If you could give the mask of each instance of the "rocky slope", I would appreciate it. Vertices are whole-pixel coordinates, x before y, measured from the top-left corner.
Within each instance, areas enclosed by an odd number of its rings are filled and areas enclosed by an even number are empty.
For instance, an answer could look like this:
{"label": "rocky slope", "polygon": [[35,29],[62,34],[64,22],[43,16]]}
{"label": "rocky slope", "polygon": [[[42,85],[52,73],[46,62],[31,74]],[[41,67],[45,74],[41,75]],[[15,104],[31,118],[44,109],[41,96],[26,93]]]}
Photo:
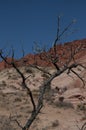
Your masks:
{"label": "rocky slope", "polygon": [[[72,73],[71,72],[68,76],[66,72],[65,72],[51,82],[51,91],[47,91],[44,98],[44,104],[43,108],[34,122],[29,130],[79,130],[86,121],[86,85],[83,88],[83,84],[79,78]],[[22,87],[21,82],[21,78],[15,70],[2,61],[1,63],[0,61],[0,130],[21,130],[15,121],[13,121],[17,119],[23,127],[31,113],[32,107],[32,105],[27,93]],[[33,94],[35,101],[36,102],[37,102],[39,94],[39,88],[41,84],[45,81],[46,77],[47,76],[35,68],[30,67],[29,64],[33,64],[36,62],[37,65],[41,66],[46,69],[51,73],[52,73],[56,70],[52,67],[51,66],[52,64],[44,57],[45,59],[46,60],[41,59],[39,54],[36,55],[30,54],[26,56],[22,59],[18,60],[14,60],[17,65],[24,75],[29,78],[26,81],[27,85],[31,90]],[[58,45],[57,47],[58,53],[61,59],[59,59],[65,62],[65,61],[69,55],[68,50],[70,45],[73,45],[72,49],[73,49],[83,44],[86,48],[86,39],[82,40],[79,40],[68,43],[66,43],[63,45]],[[81,51],[80,53],[75,56],[76,60],[80,63],[82,63],[85,67],[86,65],[86,51]],[[85,83],[86,83],[86,70],[80,66],[76,68],[76,72],[84,79]],[[42,53],[42,56],[49,55],[53,54],[53,49],[50,49],[48,52]],[[63,51],[65,55],[63,59],[61,56],[63,53]],[[8,61],[11,62],[12,58],[7,58]],[[61,101],[62,99],[63,97],[63,101]],[[29,77],[27,76],[30,75]],[[59,87],[59,92],[58,90]]]}
{"label": "rocky slope", "polygon": [[[18,60],[14,60],[17,65],[20,66],[32,64],[36,64],[36,65],[44,67],[47,66],[52,66],[52,65],[47,57],[51,57],[49,56],[53,55],[54,51],[53,53],[53,48],[50,49],[50,50],[46,52],[41,52],[43,53],[32,55],[34,54],[28,54],[24,57]],[[73,51],[76,47],[77,48],[83,44],[84,44],[84,48],[86,48],[86,39],[82,39],[84,40],[76,40],[72,42],[70,42],[63,44],[57,45],[57,49],[56,47],[59,57],[60,60],[65,61],[70,55],[69,56],[71,48],[72,45],[72,49]],[[82,51],[84,50],[81,51],[77,54],[75,58],[78,59],[82,58],[85,54],[86,56],[86,51]],[[5,68],[11,67],[12,66],[8,66],[3,60],[1,63],[0,61],[0,70],[4,69]],[[11,58],[7,58],[7,59],[10,63],[11,59]]]}
{"label": "rocky slope", "polygon": [[[44,100],[44,105],[40,113],[32,125],[30,129],[31,130],[79,130],[86,121],[86,84],[84,88],[83,89],[81,80],[79,79],[72,73],[68,76],[65,71],[63,74],[53,80],[51,84],[51,90],[50,92],[46,92]],[[12,68],[8,68],[1,71],[0,72],[0,130],[21,130],[15,121],[11,121],[17,119],[23,127],[31,113],[32,107],[32,105],[26,91],[22,89],[21,82],[21,78],[16,71]],[[38,99],[39,89],[40,85],[42,84],[46,76],[47,75],[43,75],[43,73],[39,71],[38,70],[28,66],[24,66],[19,68],[23,73],[26,77],[30,75],[27,80],[26,82],[28,86],[31,90],[33,94],[35,101],[36,103]],[[81,67],[77,67],[79,68],[76,68],[77,73],[85,79],[86,79],[86,70]],[[52,73],[56,70],[52,69],[48,67],[49,72]],[[84,57],[80,59],[81,62],[86,61],[86,57]],[[63,102],[60,102],[61,97],[65,97],[64,98]],[[59,88],[59,91],[57,91],[57,88]]]}

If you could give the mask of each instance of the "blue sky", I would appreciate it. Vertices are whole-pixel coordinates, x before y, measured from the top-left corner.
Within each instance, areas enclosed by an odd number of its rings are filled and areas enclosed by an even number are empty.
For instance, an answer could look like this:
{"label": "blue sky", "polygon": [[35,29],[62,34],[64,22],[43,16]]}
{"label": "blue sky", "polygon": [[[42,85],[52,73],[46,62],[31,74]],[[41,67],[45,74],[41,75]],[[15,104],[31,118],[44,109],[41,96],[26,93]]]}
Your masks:
{"label": "blue sky", "polygon": [[76,32],[67,37],[63,38],[61,42],[73,41],[74,40],[86,38],[86,0],[0,0],[0,48],[4,47],[10,49],[11,46],[13,46],[15,50],[15,54],[16,58],[20,58],[22,55],[22,50],[21,52],[22,45],[25,51],[25,54],[30,53],[32,52],[32,48],[34,41],[39,43],[40,44],[47,44],[47,46],[52,46],[54,39],[55,41],[57,26],[57,16],[60,15],[61,15],[61,23],[60,21],[61,26],[61,30],[66,26],[74,19],[76,19],[77,22],[71,28],[71,30],[76,30]]}

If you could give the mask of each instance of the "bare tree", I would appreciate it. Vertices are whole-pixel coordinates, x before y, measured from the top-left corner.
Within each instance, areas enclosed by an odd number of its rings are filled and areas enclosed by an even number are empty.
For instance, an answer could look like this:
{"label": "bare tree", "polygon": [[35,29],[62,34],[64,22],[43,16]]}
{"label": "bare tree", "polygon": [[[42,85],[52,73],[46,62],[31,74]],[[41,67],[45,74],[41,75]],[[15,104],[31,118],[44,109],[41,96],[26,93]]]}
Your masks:
{"label": "bare tree", "polygon": [[[50,84],[53,79],[61,75],[62,73],[67,72],[68,75],[71,72],[75,74],[83,83],[83,88],[85,85],[84,79],[73,69],[76,68],[78,66],[80,66],[86,69],[86,66],[83,65],[77,62],[75,57],[77,54],[78,53],[83,50],[86,50],[86,44],[82,44],[82,43],[76,47],[71,44],[67,44],[67,45],[63,47],[66,47],[66,51],[64,50],[63,49],[60,55],[57,47],[57,43],[67,30],[71,27],[74,22],[73,20],[60,34],[60,17],[58,17],[58,22],[57,35],[53,45],[52,51],[49,52],[51,53],[47,53],[43,47],[43,49],[38,46],[34,49],[37,51],[39,51],[40,58],[49,62],[55,67],[56,71],[52,74],[51,74],[45,70],[35,65],[31,65],[32,67],[36,67],[39,70],[47,74],[48,74],[48,78],[46,80],[40,87],[39,91],[39,95],[37,103],[35,101],[33,95],[31,91],[30,86],[27,85],[26,80],[29,77],[25,77],[24,75],[16,64],[14,60],[14,51],[12,48],[12,60],[10,63],[5,56],[2,54],[4,53],[3,50],[0,50],[0,56],[4,61],[7,64],[13,67],[21,77],[22,81],[23,90],[24,88],[27,92],[33,107],[31,114],[31,115],[24,126],[23,126],[19,123],[17,119],[15,120],[14,120],[22,130],[28,130],[33,122],[36,118],[37,116],[40,112],[43,106],[44,96],[46,90],[48,86],[48,84]],[[64,59],[65,59],[65,61],[61,60]],[[69,56],[66,56],[67,54]],[[66,60],[65,58],[66,57]],[[10,117],[11,119],[11,116]]]}

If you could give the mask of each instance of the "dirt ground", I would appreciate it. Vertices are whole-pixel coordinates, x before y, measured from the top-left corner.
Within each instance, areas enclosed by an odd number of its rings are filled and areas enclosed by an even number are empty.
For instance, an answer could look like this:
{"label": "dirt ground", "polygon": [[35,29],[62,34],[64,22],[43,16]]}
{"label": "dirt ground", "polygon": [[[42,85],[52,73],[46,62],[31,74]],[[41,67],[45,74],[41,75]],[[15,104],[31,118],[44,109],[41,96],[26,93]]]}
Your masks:
{"label": "dirt ground", "polygon": [[[54,79],[51,84],[51,90],[45,94],[44,105],[42,109],[40,114],[37,117],[30,128],[30,130],[79,130],[86,120],[86,84],[84,88],[83,89],[83,85],[81,81],[73,74],[67,75],[66,72],[60,76]],[[32,107],[31,103],[26,91],[22,89],[21,84],[21,78],[12,67],[11,69],[7,69],[0,71],[0,130],[20,130],[20,129],[15,120],[17,119],[23,127],[31,113]],[[38,72],[38,70],[30,68],[31,67],[22,67],[21,69],[23,73],[27,76],[30,75],[30,76],[27,80],[28,88],[29,86],[34,96],[35,102],[37,102],[38,97],[39,87],[43,82],[45,74],[43,76],[42,72]],[[75,70],[85,79],[86,79],[86,73],[83,68],[80,67]],[[63,102],[60,101],[61,97],[65,97],[64,98]],[[53,72],[54,70],[50,68],[50,71]],[[57,88],[59,88],[59,92],[58,93]]]}

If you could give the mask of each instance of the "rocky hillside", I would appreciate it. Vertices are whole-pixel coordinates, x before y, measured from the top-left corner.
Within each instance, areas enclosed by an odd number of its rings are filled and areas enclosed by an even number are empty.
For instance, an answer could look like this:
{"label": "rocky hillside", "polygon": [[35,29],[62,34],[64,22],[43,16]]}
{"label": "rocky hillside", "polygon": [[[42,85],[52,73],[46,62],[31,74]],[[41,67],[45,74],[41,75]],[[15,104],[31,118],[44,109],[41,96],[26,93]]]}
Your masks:
{"label": "rocky hillside", "polygon": [[[47,91],[46,92],[44,98],[44,103],[43,108],[32,125],[30,129],[31,130],[77,130],[81,129],[83,124],[86,123],[86,69],[80,66],[74,69],[78,74],[84,80],[85,84],[84,88],[83,86],[83,82],[73,73],[72,72],[68,75],[66,71],[59,76],[52,80],[51,85],[51,89]],[[32,105],[26,90],[22,88],[22,82],[21,77],[16,71],[14,68],[12,68],[2,61],[0,64],[0,69],[4,69],[0,71],[0,130],[20,130],[19,126],[18,125],[15,120],[19,121],[19,122],[23,127],[25,125],[28,118],[31,114],[32,110]],[[29,87],[32,92],[36,104],[37,104],[39,95],[39,89],[42,84],[47,80],[47,74],[46,74],[42,72],[38,69],[30,66],[27,64],[33,64],[36,62],[37,65],[42,66],[49,66],[53,65],[51,64],[50,63],[46,57],[46,55],[53,55],[53,49],[51,48],[48,52],[42,53],[42,57],[41,59],[40,54],[35,54],[37,55],[30,54],[19,60],[14,60],[17,65],[20,66],[19,69],[23,73],[25,77],[28,77],[26,81],[27,86]],[[68,43],[66,43],[63,45],[58,45],[57,48],[60,59],[61,60],[65,62],[65,61],[70,55],[69,47],[72,46],[72,50],[73,50],[83,44],[85,48],[86,46],[86,39],[84,40],[76,41]],[[80,62],[84,64],[85,67],[86,65],[86,51],[82,51],[78,54],[77,54],[75,58]],[[52,74],[56,71],[54,68],[48,67],[44,67],[44,69],[48,71],[51,75]],[[11,62],[12,58],[7,58],[8,61]],[[63,53],[64,51],[64,58],[60,57]]]}
{"label": "rocky hillside", "polygon": [[[81,86],[83,85],[80,79],[72,73],[69,76],[65,71],[63,74],[53,80],[51,84],[51,88],[50,92],[46,91],[44,99],[44,103],[43,107],[41,111],[34,122],[33,123],[30,129],[31,130],[79,130],[86,121],[86,84],[84,88]],[[13,121],[9,119],[11,118],[16,121],[16,118],[23,127],[32,111],[32,105],[30,100],[25,89],[22,89],[21,77],[19,75],[13,68],[8,68],[1,71],[0,72],[0,130],[21,130],[15,121]],[[36,103],[37,103],[39,94],[39,89],[41,84],[45,81],[47,75],[34,68],[28,66],[24,66],[22,67],[18,67],[27,78],[26,82],[28,86],[31,90]],[[79,66],[76,70],[79,75],[82,76],[85,81],[86,77],[86,73],[85,69]],[[48,71],[52,74],[55,70],[53,68],[51,69],[47,67]],[[60,99],[63,98],[64,96],[64,99],[61,103]],[[81,59],[82,61],[86,61],[85,58]],[[58,90],[57,88],[59,88],[59,92]]]}
{"label": "rocky hillside", "polygon": [[[54,53],[53,48],[50,49],[50,50],[46,52],[46,51],[39,54],[34,54],[36,55],[32,54],[28,54],[24,57],[20,59],[16,60],[14,60],[18,66],[28,65],[31,64],[35,64],[39,66],[45,67],[46,66],[52,66],[51,61],[50,63],[49,58],[46,57],[48,57]],[[72,50],[74,50],[74,49],[79,47],[83,44],[84,44],[84,48],[86,48],[86,39],[82,39],[84,40],[76,40],[72,42],[68,42],[64,44],[61,44],[57,45],[57,52],[59,56],[60,60],[65,61],[69,56],[70,58],[70,53],[71,47],[72,45]],[[86,55],[86,51],[82,51],[84,50],[81,51],[77,54],[75,58],[79,60],[81,58]],[[1,63],[0,61],[0,70],[1,70],[5,68],[11,67],[12,66],[8,66],[6,63],[5,64],[3,60]],[[11,62],[11,58],[7,58],[8,61]]]}

